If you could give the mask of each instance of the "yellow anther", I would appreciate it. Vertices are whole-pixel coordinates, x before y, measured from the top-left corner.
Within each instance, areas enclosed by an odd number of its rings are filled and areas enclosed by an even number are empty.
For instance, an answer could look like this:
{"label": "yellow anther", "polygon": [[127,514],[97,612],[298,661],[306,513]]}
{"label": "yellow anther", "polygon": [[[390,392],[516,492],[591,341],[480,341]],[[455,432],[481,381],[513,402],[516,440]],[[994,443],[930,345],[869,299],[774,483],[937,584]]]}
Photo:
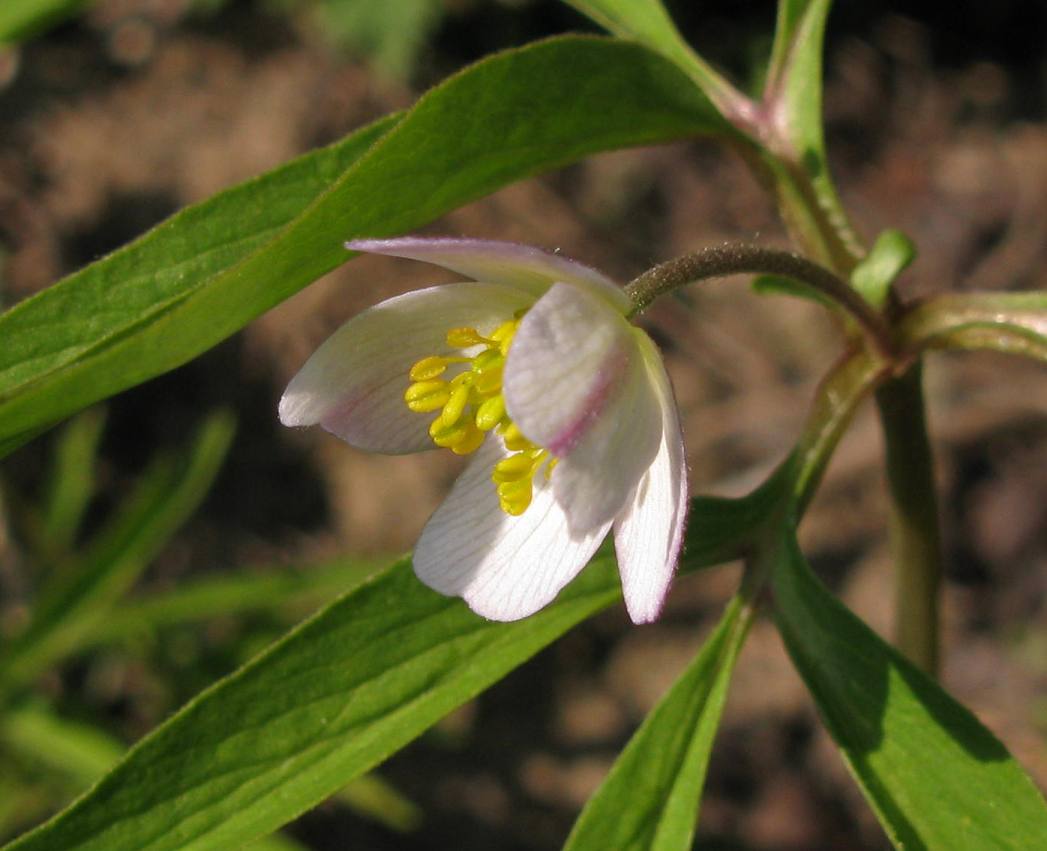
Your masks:
{"label": "yellow anther", "polygon": [[458,422],[461,417],[470,398],[471,389],[468,383],[462,382],[456,386],[452,383],[453,390],[441,413],[440,418],[444,426],[449,427]]}
{"label": "yellow anther", "polygon": [[506,337],[512,335],[515,331],[519,321],[519,317],[506,321],[500,324],[491,335],[491,339],[495,341],[500,341]]}
{"label": "yellow anther", "polygon": [[530,504],[533,498],[533,491],[531,479],[527,478],[519,480],[501,483],[496,487],[502,509],[507,513],[513,516],[518,516],[524,512]]}
{"label": "yellow anther", "polygon": [[[440,411],[428,428],[430,436],[437,446],[449,448],[458,455],[469,455],[482,445],[488,432],[496,430],[510,455],[496,464],[491,474],[502,510],[514,517],[524,513],[533,500],[534,476],[544,465],[546,482],[556,462],[547,452],[526,438],[508,416],[502,391],[502,380],[505,361],[519,323],[527,310],[523,309],[514,313],[514,318],[501,324],[486,338],[474,327],[451,328],[446,335],[447,346],[458,349],[482,348],[471,356],[431,355],[415,362],[410,370],[411,383],[403,396],[411,411],[424,412]],[[462,364],[466,367],[448,379],[445,374],[451,364]]]}
{"label": "yellow anther", "polygon": [[486,436],[484,432],[471,423],[466,422],[464,425],[464,432],[460,440],[450,447],[455,454],[462,455],[466,455],[470,454],[480,447]]}
{"label": "yellow anther", "polygon": [[442,374],[446,369],[448,365],[448,360],[440,356],[429,356],[418,361],[412,366],[409,375],[410,379],[415,382],[428,381],[436,378]]}
{"label": "yellow anther", "polygon": [[534,445],[524,436],[515,423],[510,422],[503,430],[500,430],[506,448],[511,451],[521,451],[533,449]]}
{"label": "yellow anther", "polygon": [[500,393],[502,386],[502,370],[500,369],[492,370],[480,374],[476,380],[474,385],[478,393],[482,397],[489,397]]}
{"label": "yellow anther", "polygon": [[478,428],[484,431],[489,431],[499,425],[505,415],[505,408],[504,399],[500,394],[488,398],[480,404],[475,416],[475,422]]}
{"label": "yellow anther", "polygon": [[490,341],[479,334],[475,328],[469,327],[458,327],[448,331],[446,337],[447,344],[453,348],[463,349],[478,345],[488,344]]}
{"label": "yellow anther", "polygon": [[451,449],[462,444],[469,438],[470,432],[476,430],[475,425],[468,421],[461,422],[448,426],[443,423],[442,417],[437,417],[431,424],[429,430],[430,437],[437,446]]}
{"label": "yellow anther", "polygon": [[492,473],[492,480],[498,484],[532,478],[536,464],[535,459],[527,453],[518,452],[503,459],[496,464]]}
{"label": "yellow anther", "polygon": [[451,394],[448,383],[442,380],[419,381],[409,386],[404,395],[405,402],[410,410],[421,413],[425,413],[440,409],[450,400]]}
{"label": "yellow anther", "polygon": [[482,374],[494,370],[500,369],[504,364],[504,358],[498,350],[494,349],[487,349],[473,358],[471,367],[473,371]]}

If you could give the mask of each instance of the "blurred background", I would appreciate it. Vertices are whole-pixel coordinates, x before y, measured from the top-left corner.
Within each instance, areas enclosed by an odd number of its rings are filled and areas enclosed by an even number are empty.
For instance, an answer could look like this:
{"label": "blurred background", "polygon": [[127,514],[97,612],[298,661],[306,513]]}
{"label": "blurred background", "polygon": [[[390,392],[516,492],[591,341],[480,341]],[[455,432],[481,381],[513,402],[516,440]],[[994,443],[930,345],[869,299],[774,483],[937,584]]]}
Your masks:
{"label": "blurred background", "polygon": [[[319,342],[362,307],[401,291],[450,279],[420,264],[363,257],[318,282],[190,365],[134,389],[26,446],[0,465],[0,645],[16,657],[28,630],[46,636],[42,650],[0,670],[0,837],[27,829],[79,792],[128,746],[192,696],[389,557],[407,550],[457,472],[448,452],[401,458],[364,456],[318,430],[285,431],[274,416],[281,389]],[[585,18],[552,0],[97,0],[34,23],[0,57],[0,303],[9,307],[195,202],[398,108],[461,66],[496,50],[564,31],[595,31]],[[867,239],[891,225],[918,243],[921,256],[902,282],[906,296],[951,290],[1047,288],[1047,7],[1039,0],[962,1],[930,14],[918,3],[841,2],[830,19],[826,66],[829,151],[844,201]],[[281,847],[325,849],[552,849],[560,846],[575,816],[639,722],[695,652],[737,583],[738,566],[727,566],[679,581],[658,624],[635,629],[617,608],[584,624],[358,783],[288,827]],[[1047,785],[1047,374],[1041,365],[981,354],[933,357],[926,373],[947,547],[944,685],[999,735],[1043,787]],[[726,239],[786,244],[777,216],[740,161],[709,141],[608,154],[504,191],[449,215],[426,232],[516,240],[562,251],[626,281],[660,260]],[[665,353],[682,411],[693,487],[700,492],[740,494],[762,479],[794,441],[814,387],[838,352],[838,333],[816,307],[724,282],[662,301],[643,320]],[[696,844],[703,849],[880,849],[888,846],[817,720],[770,623],[759,623],[742,654],[712,761]],[[822,578],[881,633],[889,635],[891,590],[879,430],[871,405],[855,421],[802,528],[804,547]],[[772,2],[667,3],[691,43],[744,84],[754,85],[774,27]]]}

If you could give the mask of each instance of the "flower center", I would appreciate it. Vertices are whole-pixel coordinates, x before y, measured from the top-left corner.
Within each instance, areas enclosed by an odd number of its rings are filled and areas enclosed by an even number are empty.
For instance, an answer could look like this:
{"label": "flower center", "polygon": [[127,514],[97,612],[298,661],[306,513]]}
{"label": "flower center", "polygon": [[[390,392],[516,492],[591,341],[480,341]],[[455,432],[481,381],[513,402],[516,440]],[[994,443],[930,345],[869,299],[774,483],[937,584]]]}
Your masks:
{"label": "flower center", "polygon": [[[487,432],[496,431],[511,454],[496,464],[491,477],[496,486],[501,508],[509,515],[518,516],[526,510],[532,501],[534,476],[548,460],[545,475],[550,476],[557,459],[527,439],[508,416],[502,391],[502,374],[513,337],[523,316],[522,312],[513,319],[502,323],[487,338],[471,327],[451,328],[446,335],[447,345],[464,353],[450,356],[435,355],[422,358],[412,366],[409,374],[411,382],[403,396],[409,410],[420,413],[440,412],[430,425],[429,434],[435,445],[447,448],[459,455],[471,454],[482,444]],[[460,365],[465,368],[448,378],[448,368]],[[463,351],[482,345],[482,350],[470,357]]]}

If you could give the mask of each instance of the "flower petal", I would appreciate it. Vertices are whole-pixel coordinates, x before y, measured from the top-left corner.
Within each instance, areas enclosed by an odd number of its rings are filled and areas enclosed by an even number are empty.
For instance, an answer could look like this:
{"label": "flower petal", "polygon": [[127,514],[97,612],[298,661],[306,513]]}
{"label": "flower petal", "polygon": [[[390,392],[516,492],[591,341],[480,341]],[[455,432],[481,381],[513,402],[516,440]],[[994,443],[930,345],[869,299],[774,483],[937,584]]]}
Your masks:
{"label": "flower petal", "polygon": [[469,325],[486,334],[531,302],[533,297],[519,288],[487,283],[465,282],[414,291],[387,300],[351,318],[318,348],[290,383],[279,403],[279,416],[284,426],[320,425],[352,445],[370,452],[405,453],[433,447],[427,431],[431,416],[410,411],[402,400],[409,383],[408,371],[415,361],[429,355],[451,353],[445,339],[448,329]]}
{"label": "flower petal", "polygon": [[526,288],[537,298],[554,282],[567,282],[589,291],[614,305],[619,312],[625,313],[631,308],[631,302],[620,287],[600,272],[570,259],[529,246],[506,242],[468,239],[406,237],[382,240],[355,240],[345,244],[350,250],[401,257],[436,264],[476,280]]}
{"label": "flower petal", "polygon": [[492,620],[507,621],[524,618],[550,603],[562,588],[585,566],[607,533],[609,524],[580,536],[571,534],[564,510],[555,499],[542,471],[536,475],[533,502],[522,515],[513,518],[501,511],[490,473],[496,463],[507,455],[498,438],[491,436],[482,446],[423,530],[413,556],[414,570],[422,582],[440,593],[461,596],[477,614]]}
{"label": "flower petal", "polygon": [[612,308],[586,291],[564,284],[556,284],[534,306],[520,323],[507,359],[503,387],[508,413],[525,436],[560,459],[552,477],[554,493],[569,515],[572,531],[579,535],[607,524],[619,513],[657,451],[662,433],[661,411],[637,341],[642,334]]}
{"label": "flower petal", "polygon": [[653,343],[644,335],[642,342],[645,364],[659,400],[662,420],[662,436],[660,448],[614,525],[615,546],[626,606],[632,620],[637,624],[654,621],[659,614],[680,554],[688,504],[687,479],[682,436],[671,386],[660,357]]}

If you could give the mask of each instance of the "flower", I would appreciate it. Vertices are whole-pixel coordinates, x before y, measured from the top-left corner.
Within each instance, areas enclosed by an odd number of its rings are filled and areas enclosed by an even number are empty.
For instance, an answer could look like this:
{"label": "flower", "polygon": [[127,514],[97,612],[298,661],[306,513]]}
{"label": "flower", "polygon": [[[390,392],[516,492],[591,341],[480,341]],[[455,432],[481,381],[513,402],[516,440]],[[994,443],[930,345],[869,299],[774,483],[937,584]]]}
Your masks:
{"label": "flower", "polygon": [[680,552],[687,502],[686,474],[681,433],[669,379],[653,341],[626,318],[633,304],[622,290],[601,273],[557,255],[514,244],[471,240],[405,238],[347,242],[351,250],[415,259],[443,266],[473,280],[409,292],[382,302],[344,323],[309,359],[288,386],[279,404],[280,421],[289,427],[318,424],[357,448],[396,455],[441,446],[472,458],[422,532],[412,559],[420,580],[440,593],[461,596],[476,613],[496,621],[526,617],[549,603],[579,573],[612,528],[627,611],[635,623],[649,622],[658,616]]}

